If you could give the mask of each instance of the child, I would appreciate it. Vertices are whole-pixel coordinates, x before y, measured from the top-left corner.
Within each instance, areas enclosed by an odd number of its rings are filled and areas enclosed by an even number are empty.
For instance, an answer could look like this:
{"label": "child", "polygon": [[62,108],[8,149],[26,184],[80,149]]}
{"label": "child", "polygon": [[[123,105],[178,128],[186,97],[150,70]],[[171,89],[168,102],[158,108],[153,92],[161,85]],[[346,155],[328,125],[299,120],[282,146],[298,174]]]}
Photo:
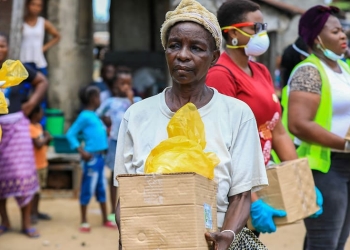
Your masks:
{"label": "child", "polygon": [[113,174],[115,159],[116,148],[120,124],[121,124],[124,114],[129,107],[135,102],[142,100],[140,97],[134,97],[132,86],[132,76],[130,71],[117,71],[116,77],[111,87],[112,96],[104,101],[96,112],[98,116],[102,118],[102,119],[108,127],[111,126],[110,131],[109,146],[107,155],[106,160],[106,165],[111,169],[112,173],[111,177],[110,190],[111,207],[112,213],[108,217],[108,221],[115,221],[114,211],[116,206],[117,191],[115,186],[113,184]]}
{"label": "child", "polygon": [[[87,206],[92,196],[95,194],[101,208],[103,225],[109,228],[117,228],[115,224],[110,222],[107,219],[106,204],[106,184],[104,174],[104,151],[108,148],[107,141],[107,133],[104,125],[94,111],[100,106],[100,93],[98,88],[94,86],[89,86],[82,89],[80,93],[80,97],[81,101],[84,106],[84,110],[80,113],[78,117],[67,132],[67,138],[72,148],[77,149],[80,154],[83,161],[83,173],[80,194],[81,216],[81,221],[80,232],[90,232],[90,226],[87,221]],[[85,145],[84,149],[80,144],[78,140],[78,136],[79,132],[83,135],[83,138]]]}
{"label": "child", "polygon": [[[40,186],[40,188],[44,188],[46,185],[48,169],[48,162],[46,157],[48,145],[52,138],[48,132],[43,130],[43,128],[40,122],[43,116],[43,110],[40,105],[37,105],[28,116],[30,120],[30,134],[33,142],[34,148],[34,153],[38,179]],[[51,217],[49,215],[39,212],[38,208],[40,199],[40,193],[36,193],[32,201],[31,220],[32,224],[36,224],[38,219],[43,220],[51,220]]]}

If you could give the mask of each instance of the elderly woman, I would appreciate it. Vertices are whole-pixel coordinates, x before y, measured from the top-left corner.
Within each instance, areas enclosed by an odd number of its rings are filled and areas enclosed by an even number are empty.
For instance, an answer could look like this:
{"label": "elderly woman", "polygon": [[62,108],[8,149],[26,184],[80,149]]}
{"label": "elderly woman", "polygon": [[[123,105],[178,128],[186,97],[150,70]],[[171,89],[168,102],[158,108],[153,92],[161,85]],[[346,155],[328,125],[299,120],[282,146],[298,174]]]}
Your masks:
{"label": "elderly woman", "polygon": [[[143,173],[146,160],[151,150],[168,137],[166,129],[168,123],[176,111],[189,102],[193,103],[197,107],[205,126],[205,133],[207,141],[206,151],[216,152],[221,161],[215,169],[215,178],[220,179],[217,196],[218,224],[221,232],[206,234],[207,240],[215,243],[216,249],[225,250],[229,248],[234,239],[242,230],[247,221],[250,212],[251,192],[268,184],[254,116],[249,107],[241,101],[220,94],[214,89],[206,86],[205,81],[208,69],[215,64],[220,54],[219,50],[221,45],[220,27],[215,16],[194,0],[183,0],[175,10],[167,13],[165,21],[161,29],[161,39],[173,85],[158,95],[135,104],[128,109],[122,122],[119,134],[116,157],[115,175]],[[266,249],[263,247],[254,249]]]}
{"label": "elderly woman", "polygon": [[[39,234],[35,228],[31,228],[30,222],[31,204],[32,199],[39,187],[37,180],[37,176],[34,159],[34,154],[32,140],[30,136],[28,115],[43,97],[47,88],[47,80],[41,73],[37,72],[31,68],[26,67],[29,74],[27,81],[35,88],[29,99],[26,93],[25,85],[20,85],[7,89],[6,95],[9,101],[9,114],[4,115],[0,115],[0,125],[3,131],[3,137],[0,143],[0,214],[1,218],[0,231],[0,235],[4,233],[10,229],[10,223],[6,209],[6,199],[10,197],[15,197],[21,210],[22,220],[22,232],[29,237],[38,237]],[[8,42],[7,38],[4,34],[0,33],[0,66],[6,60],[8,51]]]}
{"label": "elderly woman", "polygon": [[289,86],[289,96],[288,105],[285,106],[285,110],[288,115],[288,126],[291,133],[297,137],[294,141],[298,146],[297,152],[300,157],[307,157],[313,172],[315,183],[324,196],[323,214],[317,218],[309,218],[304,220],[307,231],[307,244],[306,249],[310,250],[317,249],[337,250],[344,249],[350,230],[350,143],[344,139],[350,124],[350,68],[341,60],[347,48],[347,40],[339,21],[334,15],[339,11],[336,7],[315,6],[310,9],[301,17],[299,25],[299,34],[311,49],[313,54],[293,69]]}

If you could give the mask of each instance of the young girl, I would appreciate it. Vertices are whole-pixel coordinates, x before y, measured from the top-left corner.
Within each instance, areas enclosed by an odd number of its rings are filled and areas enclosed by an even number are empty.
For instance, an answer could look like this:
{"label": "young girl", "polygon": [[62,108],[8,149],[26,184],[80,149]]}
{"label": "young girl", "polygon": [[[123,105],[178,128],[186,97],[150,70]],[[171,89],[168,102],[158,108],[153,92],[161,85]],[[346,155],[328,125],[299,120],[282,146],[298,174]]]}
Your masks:
{"label": "young girl", "polygon": [[[34,149],[34,153],[36,166],[38,179],[40,188],[45,188],[46,186],[48,171],[48,163],[46,155],[48,149],[48,145],[52,138],[50,134],[46,131],[44,131],[42,125],[39,123],[43,116],[43,110],[41,106],[37,105],[29,115],[28,117],[30,120],[30,126],[29,124],[30,133],[33,143]],[[51,220],[51,217],[47,214],[39,212],[40,190],[35,195],[32,202],[31,221],[34,225],[39,220]]]}
{"label": "young girl", "polygon": [[[81,221],[80,232],[90,232],[90,226],[87,221],[87,206],[92,196],[95,194],[98,202],[100,203],[102,215],[103,225],[110,228],[116,228],[115,223],[109,222],[107,219],[106,204],[106,183],[104,175],[104,151],[108,148],[107,139],[107,133],[104,125],[94,111],[100,106],[100,94],[98,88],[94,86],[87,86],[80,93],[80,97],[81,101],[84,106],[84,109],[70,128],[67,133],[67,138],[72,148],[77,149],[80,154],[83,161],[83,173],[80,193],[81,215]],[[84,149],[80,144],[78,138],[78,134],[82,134],[85,145]]]}
{"label": "young girl", "polygon": [[[51,22],[40,16],[39,16],[42,11],[43,7],[43,0],[27,0],[23,27],[22,34],[22,42],[20,55],[20,59],[22,63],[31,63],[38,70],[46,76],[47,76],[47,62],[43,54],[60,40],[60,34]],[[52,37],[48,42],[44,44],[45,32],[49,33]]]}

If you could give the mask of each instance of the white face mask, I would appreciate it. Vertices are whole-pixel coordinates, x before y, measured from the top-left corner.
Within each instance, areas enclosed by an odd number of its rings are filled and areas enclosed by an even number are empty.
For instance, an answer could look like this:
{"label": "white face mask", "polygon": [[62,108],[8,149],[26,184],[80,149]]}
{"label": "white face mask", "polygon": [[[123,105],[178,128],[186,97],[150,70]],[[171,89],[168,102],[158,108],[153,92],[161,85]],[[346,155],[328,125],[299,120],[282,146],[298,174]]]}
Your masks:
{"label": "white face mask", "polygon": [[320,42],[321,43],[317,45],[317,49],[318,48],[323,51],[324,56],[333,61],[337,61],[343,59],[344,55],[345,54],[338,55],[332,51],[328,49],[326,49],[320,37],[318,35],[318,38]]}
{"label": "white face mask", "polygon": [[245,54],[248,56],[259,56],[263,54],[268,50],[270,43],[270,41],[268,35],[266,31],[262,31],[254,35],[247,34],[247,33],[241,30],[237,29],[239,32],[246,36],[250,38],[249,42],[245,45],[236,46],[228,45],[226,46],[229,48],[233,49],[240,48],[244,48],[245,50]]}

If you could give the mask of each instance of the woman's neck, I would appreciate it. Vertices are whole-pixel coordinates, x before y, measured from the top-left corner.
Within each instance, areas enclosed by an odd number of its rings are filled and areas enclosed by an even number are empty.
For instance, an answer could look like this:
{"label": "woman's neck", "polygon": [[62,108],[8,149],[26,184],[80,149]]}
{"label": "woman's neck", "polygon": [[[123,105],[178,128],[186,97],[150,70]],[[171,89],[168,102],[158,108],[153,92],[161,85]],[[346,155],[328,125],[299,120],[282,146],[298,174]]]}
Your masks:
{"label": "woman's neck", "polygon": [[25,17],[25,21],[28,22],[37,22],[35,21],[39,18],[38,17],[37,15],[27,14]]}
{"label": "woman's neck", "polygon": [[339,65],[338,65],[337,61],[334,61],[326,57],[322,52],[315,50],[313,51],[316,56],[327,65],[334,71],[340,73],[342,72]]}
{"label": "woman's neck", "polygon": [[166,93],[166,102],[169,108],[174,112],[175,112],[179,109],[186,104],[190,102],[194,104],[198,109],[206,105],[211,99],[214,93],[213,90],[208,87],[204,84],[198,84],[194,85],[188,84],[184,85],[174,84]]}
{"label": "woman's neck", "polygon": [[226,49],[226,52],[234,63],[250,76],[252,75],[251,71],[249,67],[249,58],[244,52],[244,50],[238,49]]}

